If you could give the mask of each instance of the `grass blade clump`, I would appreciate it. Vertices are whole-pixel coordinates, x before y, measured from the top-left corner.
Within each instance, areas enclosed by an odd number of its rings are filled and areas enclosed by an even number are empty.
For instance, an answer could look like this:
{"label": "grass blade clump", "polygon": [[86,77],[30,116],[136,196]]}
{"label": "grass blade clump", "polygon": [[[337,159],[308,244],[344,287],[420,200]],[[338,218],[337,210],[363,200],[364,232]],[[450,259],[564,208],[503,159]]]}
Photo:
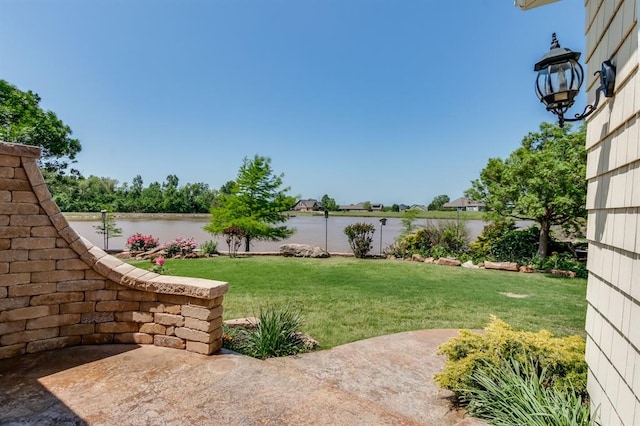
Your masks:
{"label": "grass blade clump", "polygon": [[548,386],[549,376],[546,368],[540,368],[537,362],[531,360],[523,363],[511,358],[498,365],[488,363],[473,373],[473,380],[479,386],[461,392],[464,396],[462,402],[466,404],[468,413],[473,416],[487,420],[493,425],[557,426],[592,425],[589,406],[583,403],[582,398],[574,392],[561,390]]}
{"label": "grass blade clump", "polygon": [[299,310],[288,307],[268,307],[261,309],[258,316],[259,322],[255,330],[248,332],[244,337],[239,348],[239,352],[257,358],[262,359],[273,357],[287,356],[303,352],[305,349],[304,343],[300,337],[301,315]]}

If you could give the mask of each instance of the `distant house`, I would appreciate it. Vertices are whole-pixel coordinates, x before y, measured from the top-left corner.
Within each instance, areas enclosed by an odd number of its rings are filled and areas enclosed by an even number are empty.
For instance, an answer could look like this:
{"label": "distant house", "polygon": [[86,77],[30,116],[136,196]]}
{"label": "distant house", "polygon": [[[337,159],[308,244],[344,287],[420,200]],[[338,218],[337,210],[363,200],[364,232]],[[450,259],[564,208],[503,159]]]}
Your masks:
{"label": "distant house", "polygon": [[384,207],[385,206],[381,203],[377,203],[375,204],[371,204],[371,210],[374,211],[382,211]]}
{"label": "distant house", "polygon": [[[408,208],[409,210],[426,211],[428,210],[428,207],[424,205],[417,204],[413,204]],[[405,206],[405,210],[407,209]]]}
{"label": "distant house", "polygon": [[297,211],[316,211],[322,209],[322,207],[321,203],[314,199],[309,199],[305,200],[300,200],[293,206],[292,210]]}
{"label": "distant house", "polygon": [[485,211],[485,204],[481,202],[474,201],[464,197],[461,197],[457,199],[443,205],[444,209],[452,210],[471,211]]}

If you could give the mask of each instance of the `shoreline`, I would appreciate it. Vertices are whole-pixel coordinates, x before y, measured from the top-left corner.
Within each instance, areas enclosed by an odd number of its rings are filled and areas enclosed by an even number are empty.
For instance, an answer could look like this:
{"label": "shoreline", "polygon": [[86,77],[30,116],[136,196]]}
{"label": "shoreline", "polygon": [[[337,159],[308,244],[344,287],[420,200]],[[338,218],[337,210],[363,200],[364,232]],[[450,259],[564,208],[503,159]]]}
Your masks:
{"label": "shoreline", "polygon": [[[138,220],[209,220],[211,213],[132,213],[114,212],[109,214],[115,219]],[[459,218],[461,220],[483,220],[483,212],[430,211],[428,212],[420,212],[415,219],[444,219],[455,220]],[[360,212],[345,211],[343,212],[329,212],[330,217],[397,218],[404,218],[404,212],[383,212],[379,211],[367,212]],[[67,220],[76,221],[97,221],[101,219],[101,212],[62,212]],[[316,216],[323,217],[324,213],[322,211],[310,212],[304,212],[292,211],[287,215],[290,217],[312,217]]]}

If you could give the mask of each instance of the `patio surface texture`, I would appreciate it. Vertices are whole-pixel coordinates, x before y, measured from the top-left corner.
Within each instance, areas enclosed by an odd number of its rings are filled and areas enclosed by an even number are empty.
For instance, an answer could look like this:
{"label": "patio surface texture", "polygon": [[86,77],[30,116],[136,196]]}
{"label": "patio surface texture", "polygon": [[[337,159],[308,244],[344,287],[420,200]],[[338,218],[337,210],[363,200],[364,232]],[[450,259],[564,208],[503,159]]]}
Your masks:
{"label": "patio surface texture", "polygon": [[227,351],[215,356],[205,356],[185,351],[152,346],[123,345],[81,346],[0,361],[0,425],[308,425],[479,425],[484,424],[450,408],[449,392],[437,389],[432,377],[443,367],[444,358],[435,355],[436,347],[456,334],[458,330],[422,330],[378,337],[299,356],[262,361]]}

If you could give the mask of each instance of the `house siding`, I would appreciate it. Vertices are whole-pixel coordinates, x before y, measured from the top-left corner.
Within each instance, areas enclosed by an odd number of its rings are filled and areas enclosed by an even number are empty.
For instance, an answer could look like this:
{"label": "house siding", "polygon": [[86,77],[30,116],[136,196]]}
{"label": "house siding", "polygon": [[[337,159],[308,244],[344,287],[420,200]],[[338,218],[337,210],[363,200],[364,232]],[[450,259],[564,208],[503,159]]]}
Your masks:
{"label": "house siding", "polygon": [[598,77],[593,75],[603,61],[611,59],[617,69],[615,95],[601,103],[598,109],[588,120],[586,144],[588,152],[586,177],[588,181],[587,205],[588,213],[587,237],[589,241],[587,308],[586,324],[587,340],[586,358],[589,366],[588,385],[593,410],[597,409],[602,425],[640,425],[640,141],[639,137],[640,115],[640,92],[638,74],[638,0],[587,0],[585,4],[587,47],[585,58],[588,70],[586,86],[590,104],[595,100],[595,91],[599,84]]}

